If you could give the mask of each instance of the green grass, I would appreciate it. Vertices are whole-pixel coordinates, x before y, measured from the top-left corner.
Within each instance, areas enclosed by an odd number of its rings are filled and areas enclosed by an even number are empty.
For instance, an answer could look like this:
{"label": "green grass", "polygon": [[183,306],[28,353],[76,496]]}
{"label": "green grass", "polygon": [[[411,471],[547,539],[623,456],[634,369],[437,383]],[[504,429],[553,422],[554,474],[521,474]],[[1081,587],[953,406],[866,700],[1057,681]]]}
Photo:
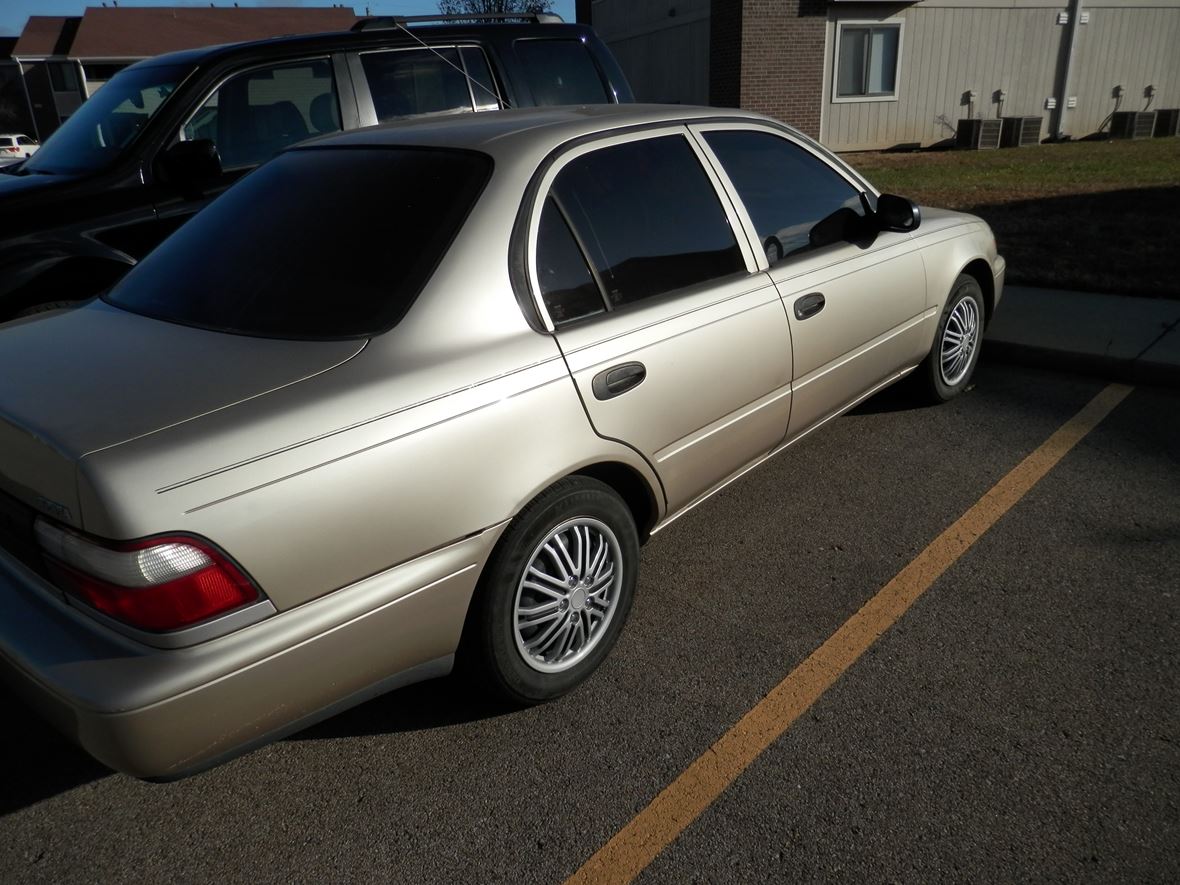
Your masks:
{"label": "green grass", "polygon": [[903,194],[923,204],[973,212],[991,223],[1009,266],[1009,281],[1019,284],[1175,298],[1180,298],[1180,137],[1137,141],[1102,141],[1050,144],[996,151],[945,151],[845,154],[845,158],[883,191]]}

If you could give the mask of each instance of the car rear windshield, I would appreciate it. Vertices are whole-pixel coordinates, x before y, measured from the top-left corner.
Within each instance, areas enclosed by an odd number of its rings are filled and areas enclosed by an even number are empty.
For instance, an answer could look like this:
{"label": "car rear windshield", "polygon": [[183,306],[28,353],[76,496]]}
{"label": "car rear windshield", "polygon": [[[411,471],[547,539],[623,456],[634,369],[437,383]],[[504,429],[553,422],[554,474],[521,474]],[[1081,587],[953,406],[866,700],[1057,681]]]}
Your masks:
{"label": "car rear windshield", "polygon": [[263,337],[322,339],[365,337],[393,326],[417,296],[454,237],[491,173],[491,158],[475,152],[439,149],[342,147],[297,150],[279,156],[238,183],[160,245],[105,297],[109,303],[133,312],[186,325]]}

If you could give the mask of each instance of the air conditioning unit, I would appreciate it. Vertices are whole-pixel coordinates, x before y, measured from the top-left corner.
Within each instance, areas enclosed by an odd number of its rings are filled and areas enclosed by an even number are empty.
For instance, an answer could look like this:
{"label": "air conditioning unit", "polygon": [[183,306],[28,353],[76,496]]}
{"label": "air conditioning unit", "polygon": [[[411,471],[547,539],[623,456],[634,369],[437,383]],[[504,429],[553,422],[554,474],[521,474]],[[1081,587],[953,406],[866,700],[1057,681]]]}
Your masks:
{"label": "air conditioning unit", "polygon": [[958,121],[955,144],[957,148],[980,150],[999,148],[1002,121],[998,119],[987,119],[965,118]]}
{"label": "air conditioning unit", "polygon": [[1157,113],[1153,111],[1140,112],[1126,111],[1113,113],[1111,120],[1111,137],[1123,139],[1139,139],[1152,137]]}
{"label": "air conditioning unit", "polygon": [[1000,142],[1001,147],[1018,147],[1039,144],[1043,118],[1039,116],[1033,117],[1007,116],[1002,119],[1002,126]]}
{"label": "air conditioning unit", "polygon": [[1155,123],[1153,131],[1153,137],[1164,137],[1180,135],[1180,107],[1170,109],[1161,109],[1156,111]]}

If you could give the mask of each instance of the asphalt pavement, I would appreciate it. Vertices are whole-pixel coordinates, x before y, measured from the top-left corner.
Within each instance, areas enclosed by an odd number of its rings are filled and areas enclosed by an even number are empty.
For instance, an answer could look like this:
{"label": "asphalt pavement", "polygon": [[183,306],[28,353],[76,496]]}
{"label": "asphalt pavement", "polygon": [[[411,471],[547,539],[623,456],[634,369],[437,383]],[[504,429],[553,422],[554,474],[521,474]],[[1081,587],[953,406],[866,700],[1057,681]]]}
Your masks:
{"label": "asphalt pavement", "polygon": [[[0,882],[560,882],[574,872],[937,537],[1107,385],[1106,378],[1002,364],[990,335],[972,391],[944,407],[917,408],[902,389],[888,390],[751,473],[658,534],[645,548],[635,607],[619,645],[595,678],[563,700],[525,711],[498,710],[449,679],[397,691],[207,773],[174,784],[152,785],[105,771],[1,694],[7,727],[0,731]],[[836,683],[641,873],[643,882],[1180,881],[1180,659],[1180,391],[1140,385],[945,573]],[[1021,301],[1011,292],[998,317]]]}
{"label": "asphalt pavement", "polygon": [[[902,392],[888,391],[730,488],[659,536],[645,549],[640,594],[623,642],[596,679],[567,699],[532,711],[501,711],[447,679],[394,693],[199,777],[171,785],[147,785],[107,772],[3,696],[10,717],[0,764],[0,879],[13,882],[207,880],[559,881],[576,869],[1002,475],[1111,379],[1180,387],[1180,302],[1009,287],[989,333],[975,391],[948,407],[916,410]],[[652,882],[1015,879],[1176,881],[1180,871],[1173,847],[1180,836],[1176,564],[1180,506],[1175,393],[1144,387],[973,548],[796,723],[640,875]],[[1091,377],[1006,367],[1002,363],[1049,367]]]}

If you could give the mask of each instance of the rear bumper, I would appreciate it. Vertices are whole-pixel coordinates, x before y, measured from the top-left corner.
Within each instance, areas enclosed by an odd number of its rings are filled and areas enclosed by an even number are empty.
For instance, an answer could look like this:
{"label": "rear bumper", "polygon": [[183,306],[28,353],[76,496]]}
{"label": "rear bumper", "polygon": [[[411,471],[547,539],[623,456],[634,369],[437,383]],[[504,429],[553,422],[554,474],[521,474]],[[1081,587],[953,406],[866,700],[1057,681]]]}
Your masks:
{"label": "rear bumper", "polygon": [[111,631],[63,602],[39,577],[0,550],[0,671],[21,697],[106,766],[140,777],[170,779],[197,771],[399,685],[444,674],[450,669],[470,599],[484,562],[504,526],[499,526],[218,639],[185,649],[152,649]]}

